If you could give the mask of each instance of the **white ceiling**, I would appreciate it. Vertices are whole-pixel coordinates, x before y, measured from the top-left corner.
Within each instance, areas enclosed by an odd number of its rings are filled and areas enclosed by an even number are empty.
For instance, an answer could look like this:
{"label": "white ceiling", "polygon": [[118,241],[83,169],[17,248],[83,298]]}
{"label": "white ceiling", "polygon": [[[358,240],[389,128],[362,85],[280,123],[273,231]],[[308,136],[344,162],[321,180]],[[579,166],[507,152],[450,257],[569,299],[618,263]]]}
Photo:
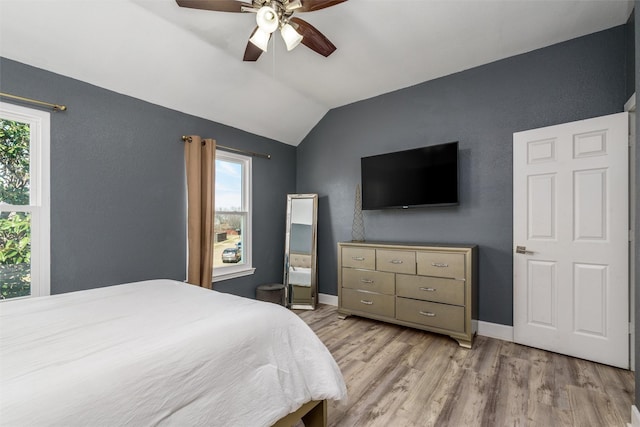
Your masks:
{"label": "white ceiling", "polygon": [[0,0],[0,55],[21,62],[75,78],[115,91],[296,146],[330,109],[446,75],[625,23],[632,9],[632,2],[624,0],[353,0],[319,11],[295,14],[316,27],[338,47],[327,59],[301,45],[288,53],[280,36],[273,37],[269,50],[255,63],[241,61],[247,40],[255,25],[255,15],[179,8],[174,0]]}

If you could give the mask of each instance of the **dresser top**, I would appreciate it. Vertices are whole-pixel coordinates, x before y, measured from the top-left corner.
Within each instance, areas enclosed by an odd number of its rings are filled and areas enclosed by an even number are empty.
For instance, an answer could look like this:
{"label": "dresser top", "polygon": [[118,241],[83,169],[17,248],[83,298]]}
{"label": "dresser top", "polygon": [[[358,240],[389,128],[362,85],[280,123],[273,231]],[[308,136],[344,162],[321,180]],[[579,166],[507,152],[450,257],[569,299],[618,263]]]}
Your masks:
{"label": "dresser top", "polygon": [[348,245],[369,247],[378,247],[382,246],[397,247],[415,247],[425,248],[429,247],[436,248],[449,248],[470,249],[477,248],[476,244],[445,243],[439,242],[440,243],[426,242],[402,242],[380,241],[370,241],[348,241],[340,242],[337,244],[346,246]]}

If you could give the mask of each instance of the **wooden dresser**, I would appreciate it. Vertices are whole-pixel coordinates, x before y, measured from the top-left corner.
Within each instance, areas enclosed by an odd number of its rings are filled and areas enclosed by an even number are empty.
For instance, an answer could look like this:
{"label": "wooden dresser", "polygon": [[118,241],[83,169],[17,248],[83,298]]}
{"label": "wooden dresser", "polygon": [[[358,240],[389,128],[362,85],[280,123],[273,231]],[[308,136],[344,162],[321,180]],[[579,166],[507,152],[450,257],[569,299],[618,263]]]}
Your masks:
{"label": "wooden dresser", "polygon": [[342,319],[351,314],[448,335],[458,341],[461,347],[471,348],[473,337],[476,333],[477,317],[477,245],[408,244],[373,242],[340,242],[338,246],[338,282],[339,314]]}

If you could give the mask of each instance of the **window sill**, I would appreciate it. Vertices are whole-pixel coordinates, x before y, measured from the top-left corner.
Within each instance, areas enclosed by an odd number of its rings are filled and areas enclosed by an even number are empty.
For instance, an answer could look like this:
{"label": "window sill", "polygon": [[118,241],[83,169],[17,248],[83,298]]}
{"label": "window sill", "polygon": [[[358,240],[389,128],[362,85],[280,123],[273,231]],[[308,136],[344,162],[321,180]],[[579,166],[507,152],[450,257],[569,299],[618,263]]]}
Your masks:
{"label": "window sill", "polygon": [[212,282],[213,283],[231,279],[237,278],[254,274],[256,268],[248,267],[218,274],[214,274]]}

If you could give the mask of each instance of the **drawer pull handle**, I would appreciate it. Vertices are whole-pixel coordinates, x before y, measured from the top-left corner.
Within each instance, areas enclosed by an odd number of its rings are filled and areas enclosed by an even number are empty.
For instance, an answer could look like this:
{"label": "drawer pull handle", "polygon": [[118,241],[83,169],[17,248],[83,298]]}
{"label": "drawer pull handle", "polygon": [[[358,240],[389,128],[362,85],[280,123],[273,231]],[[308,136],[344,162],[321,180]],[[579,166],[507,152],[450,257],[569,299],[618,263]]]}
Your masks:
{"label": "drawer pull handle", "polygon": [[424,316],[431,317],[435,317],[436,315],[435,313],[429,312],[419,311],[419,315],[420,314]]}
{"label": "drawer pull handle", "polygon": [[373,280],[367,279],[360,279],[361,282],[367,284],[373,284],[374,282]]}
{"label": "drawer pull handle", "polygon": [[358,256],[353,256],[352,259],[356,261],[364,261],[365,259],[364,257]]}
{"label": "drawer pull handle", "polygon": [[367,305],[373,305],[373,302],[371,301],[364,300],[360,300],[360,303]]}
{"label": "drawer pull handle", "polygon": [[436,290],[435,288],[427,287],[420,287],[419,290],[424,291],[431,292],[435,292]]}
{"label": "drawer pull handle", "polygon": [[393,259],[395,260],[391,260],[390,263],[395,264],[403,264],[403,261],[401,260]]}
{"label": "drawer pull handle", "polygon": [[441,268],[448,267],[448,264],[444,263],[438,263],[432,262],[431,264],[432,266]]}

